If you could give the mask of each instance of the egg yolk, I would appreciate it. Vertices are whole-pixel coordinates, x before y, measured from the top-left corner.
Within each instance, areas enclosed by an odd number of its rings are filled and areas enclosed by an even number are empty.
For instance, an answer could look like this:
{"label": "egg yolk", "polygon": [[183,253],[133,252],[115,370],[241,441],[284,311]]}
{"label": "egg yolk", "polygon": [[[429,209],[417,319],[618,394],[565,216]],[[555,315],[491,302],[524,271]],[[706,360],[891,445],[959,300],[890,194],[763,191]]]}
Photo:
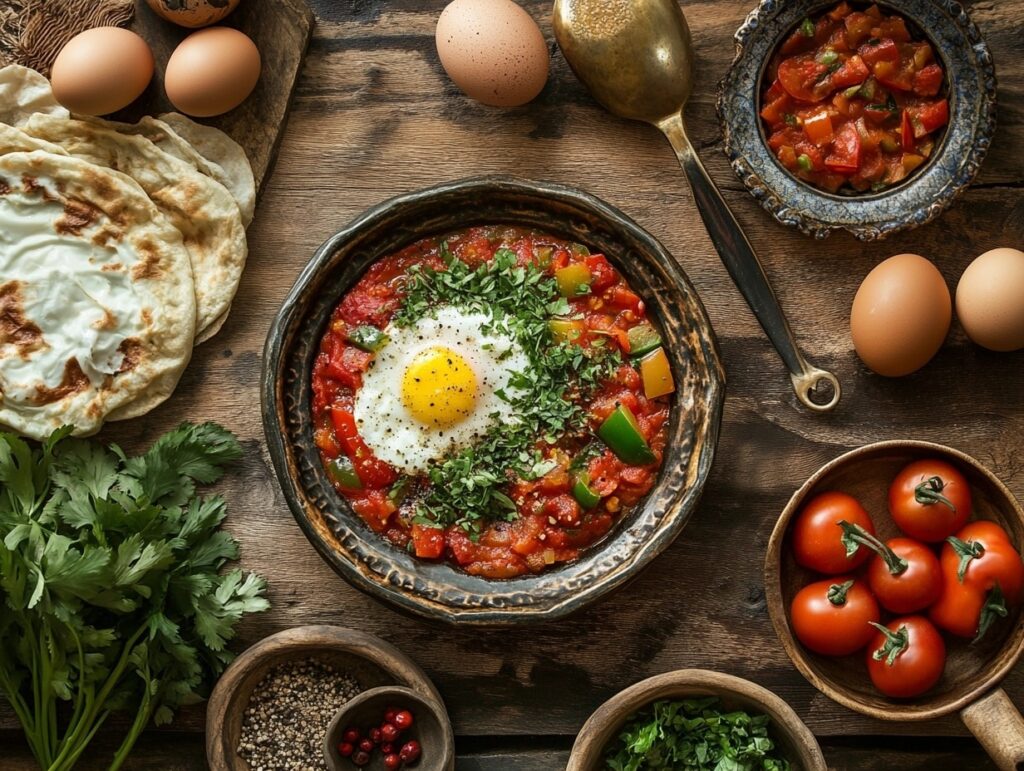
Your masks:
{"label": "egg yolk", "polygon": [[404,373],[402,383],[402,400],[406,409],[414,418],[422,423],[439,427],[452,426],[465,420],[473,411],[477,397],[477,382],[476,375],[466,359],[456,352],[446,347],[432,347],[417,354]]}

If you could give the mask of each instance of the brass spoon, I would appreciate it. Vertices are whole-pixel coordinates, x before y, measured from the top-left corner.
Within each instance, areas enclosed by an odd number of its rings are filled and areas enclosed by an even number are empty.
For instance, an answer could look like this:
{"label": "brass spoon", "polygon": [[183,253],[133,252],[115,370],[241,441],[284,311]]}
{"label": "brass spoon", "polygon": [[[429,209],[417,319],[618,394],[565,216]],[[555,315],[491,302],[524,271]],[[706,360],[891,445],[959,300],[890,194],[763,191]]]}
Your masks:
{"label": "brass spoon", "polygon": [[[841,397],[840,383],[832,373],[813,367],[804,359],[766,274],[746,236],[704,168],[686,133],[682,110],[692,90],[693,52],[689,30],[677,0],[554,0],[553,25],[558,44],[574,72],[603,106],[620,117],[648,122],[662,131],[671,143],[693,191],[696,204],[713,243],[727,269],[790,372],[793,387],[800,401],[811,410],[822,412],[833,409]],[[832,385],[832,396],[827,403],[818,404],[810,398],[820,380]]]}

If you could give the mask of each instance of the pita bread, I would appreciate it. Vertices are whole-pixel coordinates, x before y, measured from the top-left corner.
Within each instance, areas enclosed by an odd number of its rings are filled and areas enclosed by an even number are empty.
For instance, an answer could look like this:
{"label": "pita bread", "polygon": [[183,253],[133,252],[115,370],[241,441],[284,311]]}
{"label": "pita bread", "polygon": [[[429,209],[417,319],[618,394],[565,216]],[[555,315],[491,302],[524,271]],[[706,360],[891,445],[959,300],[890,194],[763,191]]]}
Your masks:
{"label": "pita bread", "polygon": [[197,313],[196,327],[200,334],[228,309],[237,288],[247,255],[246,237],[238,206],[224,186],[199,172],[195,168],[165,152],[143,136],[121,134],[90,122],[37,114],[31,117],[23,129],[30,135],[57,144],[74,157],[122,172],[135,179],[156,205],[181,232],[190,256],[194,275]]}
{"label": "pita bread", "polygon": [[[255,193],[251,168],[248,172],[250,184],[246,184],[244,177],[239,180],[238,175],[231,175],[217,163],[201,155],[189,142],[184,139],[170,126],[161,120],[148,116],[144,116],[136,123],[126,123],[106,120],[98,118],[78,118],[124,134],[138,135],[147,138],[163,151],[191,165],[199,171],[221,183],[232,195],[240,209],[243,225],[248,226],[253,218],[255,202]],[[245,160],[246,169],[250,168]]]}
{"label": "pita bread", "polygon": [[59,104],[53,94],[49,82],[43,75],[29,68],[12,64],[0,69],[0,123],[16,126],[24,124],[33,113],[44,113],[66,118],[70,117],[68,110]]}
{"label": "pita bread", "polygon": [[213,127],[198,123],[179,113],[166,113],[159,116],[160,120],[167,125],[179,136],[186,141],[209,162],[223,170],[230,182],[225,184],[238,198],[244,216],[247,211],[250,221],[255,207],[256,193],[255,181],[250,162],[243,148],[224,132]]}
{"label": "pita bread", "polygon": [[39,150],[58,155],[67,155],[66,151],[59,146],[31,136],[17,128],[0,122],[0,154],[5,154],[13,152],[28,152]]}
{"label": "pita bread", "polygon": [[180,234],[138,185],[125,177],[75,158],[37,151],[0,155],[0,423],[40,440],[62,424],[74,424],[76,436],[96,432],[111,412],[144,394],[156,382],[175,385],[190,357],[195,329],[195,301],[189,256]]}

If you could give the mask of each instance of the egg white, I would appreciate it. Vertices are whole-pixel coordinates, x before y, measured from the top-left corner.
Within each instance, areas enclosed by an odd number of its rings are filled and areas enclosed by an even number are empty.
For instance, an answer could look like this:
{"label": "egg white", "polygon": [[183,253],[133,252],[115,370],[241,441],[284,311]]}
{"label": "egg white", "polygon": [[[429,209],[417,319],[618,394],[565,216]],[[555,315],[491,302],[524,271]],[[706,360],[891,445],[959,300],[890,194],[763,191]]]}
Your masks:
{"label": "egg white", "polygon": [[[400,470],[413,475],[425,473],[431,464],[450,456],[480,440],[495,424],[520,422],[510,404],[499,393],[512,400],[523,393],[509,383],[513,374],[525,371],[531,363],[520,345],[509,334],[485,334],[481,328],[492,321],[485,313],[463,311],[446,305],[408,327],[389,325],[385,331],[389,341],[376,355],[356,395],[354,413],[360,435],[377,457]],[[436,347],[448,348],[462,356],[470,366],[476,378],[477,396],[472,413],[455,425],[440,427],[422,423],[409,414],[401,398],[404,372],[420,353]]]}

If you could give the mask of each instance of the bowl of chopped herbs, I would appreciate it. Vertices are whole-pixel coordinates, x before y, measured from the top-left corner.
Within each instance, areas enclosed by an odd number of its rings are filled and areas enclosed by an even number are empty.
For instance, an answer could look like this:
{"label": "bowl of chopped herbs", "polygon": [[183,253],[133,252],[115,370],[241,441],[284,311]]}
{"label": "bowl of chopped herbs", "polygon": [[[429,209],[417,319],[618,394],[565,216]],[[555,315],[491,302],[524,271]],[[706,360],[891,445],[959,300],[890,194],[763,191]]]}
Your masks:
{"label": "bowl of chopped herbs", "polygon": [[351,584],[410,613],[451,623],[502,625],[563,617],[622,586],[674,540],[698,504],[714,455],[724,396],[724,376],[709,320],[695,291],[675,260],[657,240],[617,209],[578,189],[506,177],[485,177],[452,182],[392,199],[366,212],[322,245],[289,293],[268,333],[262,378],[264,428],[277,476],[294,517],[320,555]]}
{"label": "bowl of chopped herbs", "polygon": [[584,724],[573,747],[566,771],[655,771],[661,769],[732,769],[739,771],[825,771],[826,763],[816,739],[790,706],[772,692],[745,679],[708,670],[678,670],[642,680],[606,701]]}

